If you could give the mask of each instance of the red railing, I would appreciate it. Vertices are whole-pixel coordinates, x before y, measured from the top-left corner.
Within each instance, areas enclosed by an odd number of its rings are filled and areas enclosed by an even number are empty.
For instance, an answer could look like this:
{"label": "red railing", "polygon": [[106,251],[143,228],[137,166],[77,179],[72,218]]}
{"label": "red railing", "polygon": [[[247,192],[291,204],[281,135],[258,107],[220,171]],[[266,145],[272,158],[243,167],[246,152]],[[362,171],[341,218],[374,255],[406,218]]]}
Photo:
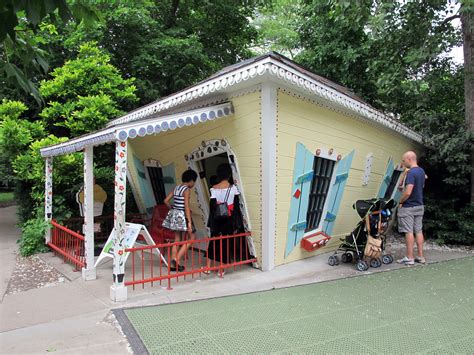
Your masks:
{"label": "red railing", "polygon": [[67,228],[59,224],[54,220],[50,222],[52,226],[51,233],[51,241],[47,245],[56,253],[62,256],[65,262],[68,262],[75,266],[77,271],[86,266],[84,252],[85,239],[82,235]]}
{"label": "red railing", "polygon": [[[125,252],[130,252],[132,267],[131,280],[124,281],[126,286],[132,285],[134,290],[136,285],[141,284],[143,289],[145,284],[151,284],[158,283],[161,285],[164,280],[167,284],[167,288],[172,290],[171,285],[172,280],[178,282],[180,278],[185,280],[188,275],[193,279],[197,273],[200,278],[203,274],[212,275],[215,271],[221,278],[227,270],[241,268],[246,264],[250,264],[258,261],[255,257],[250,255],[247,242],[247,237],[251,235],[249,232],[248,233],[194,240],[187,240],[179,242],[142,246],[126,249]],[[178,249],[184,245],[188,248],[179,264],[185,268],[181,271],[175,271],[171,270],[171,263],[173,246]],[[208,243],[212,243],[211,252],[211,256],[207,247]]]}

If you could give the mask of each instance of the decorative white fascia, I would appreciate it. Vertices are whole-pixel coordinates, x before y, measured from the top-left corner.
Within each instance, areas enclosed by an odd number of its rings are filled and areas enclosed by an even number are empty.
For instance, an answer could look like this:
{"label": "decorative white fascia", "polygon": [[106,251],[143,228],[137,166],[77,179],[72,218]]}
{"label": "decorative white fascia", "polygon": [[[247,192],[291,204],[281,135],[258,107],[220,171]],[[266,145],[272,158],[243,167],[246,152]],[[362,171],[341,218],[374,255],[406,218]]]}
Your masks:
{"label": "decorative white fascia", "polygon": [[421,143],[422,136],[390,117],[376,110],[369,105],[354,99],[324,84],[294,68],[271,57],[265,57],[263,59],[228,72],[191,87],[185,90],[131,112],[117,119],[110,122],[108,126],[140,120],[160,112],[214,93],[218,93],[246,81],[250,81],[266,75],[270,75],[285,85],[299,88],[315,96],[320,97],[336,105],[352,111],[365,118],[387,127],[412,140]]}
{"label": "decorative white fascia", "polygon": [[50,157],[72,153],[83,150],[86,146],[94,146],[111,142],[115,140],[115,129],[108,129],[85,135],[84,136],[72,139],[65,142],[48,147],[43,148],[40,150],[41,156],[45,158]]}
{"label": "decorative white fascia", "polygon": [[80,137],[72,139],[63,143],[41,149],[41,153],[42,157],[50,157],[59,155],[68,154],[83,150],[86,146],[94,146],[114,141],[117,139],[121,141],[172,130],[186,126],[189,126],[230,116],[235,112],[231,102],[227,102],[216,105],[201,108],[162,117],[157,117],[142,121],[125,124],[103,130]]}
{"label": "decorative white fascia", "polygon": [[174,130],[185,126],[189,126],[226,117],[232,115],[234,111],[232,103],[228,102],[208,107],[204,107],[196,110],[184,112],[164,117],[157,117],[128,124],[121,125],[116,128],[116,138],[121,141],[138,137],[142,137],[148,135],[156,134],[170,130]]}

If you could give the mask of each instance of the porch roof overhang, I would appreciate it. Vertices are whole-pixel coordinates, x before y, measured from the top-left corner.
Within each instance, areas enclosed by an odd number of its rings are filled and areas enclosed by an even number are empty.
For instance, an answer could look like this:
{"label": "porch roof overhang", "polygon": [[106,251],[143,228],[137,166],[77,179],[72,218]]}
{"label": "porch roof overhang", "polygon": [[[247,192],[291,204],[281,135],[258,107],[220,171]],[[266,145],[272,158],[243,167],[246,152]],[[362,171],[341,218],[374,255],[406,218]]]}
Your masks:
{"label": "porch roof overhang", "polygon": [[120,124],[78,137],[62,143],[40,149],[40,151],[43,158],[73,153],[78,151],[82,151],[86,146],[95,146],[115,141],[115,140],[126,141],[124,140],[175,130],[183,127],[190,126],[231,116],[235,112],[231,102],[226,102],[216,105],[203,107],[198,109],[177,113],[170,115],[152,117],[148,119],[128,123]]}

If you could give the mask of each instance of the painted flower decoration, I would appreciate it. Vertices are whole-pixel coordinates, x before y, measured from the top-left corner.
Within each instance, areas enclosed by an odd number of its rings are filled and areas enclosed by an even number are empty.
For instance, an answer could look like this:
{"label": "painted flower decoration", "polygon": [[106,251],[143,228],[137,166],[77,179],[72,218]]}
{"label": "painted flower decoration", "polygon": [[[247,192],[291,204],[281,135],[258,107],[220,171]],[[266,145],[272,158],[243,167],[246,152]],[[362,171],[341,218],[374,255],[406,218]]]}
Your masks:
{"label": "painted flower decoration", "polygon": [[119,190],[122,191],[124,190],[124,186],[120,185],[122,186],[119,186]]}
{"label": "painted flower decoration", "polygon": [[118,253],[120,255],[124,254],[123,253],[123,250],[119,250]]}
{"label": "painted flower decoration", "polygon": [[120,152],[119,156],[122,158],[125,156],[123,152]]}
{"label": "painted flower decoration", "polygon": [[125,142],[121,142],[120,144],[123,148],[124,146],[125,148],[126,144]]}

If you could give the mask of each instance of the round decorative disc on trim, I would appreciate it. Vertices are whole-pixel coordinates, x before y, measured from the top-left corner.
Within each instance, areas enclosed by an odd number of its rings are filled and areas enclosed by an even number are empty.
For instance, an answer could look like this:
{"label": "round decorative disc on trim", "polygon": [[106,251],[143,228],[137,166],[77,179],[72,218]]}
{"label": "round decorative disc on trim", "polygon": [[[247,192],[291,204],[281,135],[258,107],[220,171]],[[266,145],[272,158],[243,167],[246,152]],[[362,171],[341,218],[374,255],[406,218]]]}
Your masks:
{"label": "round decorative disc on trim", "polygon": [[215,119],[216,115],[215,110],[214,112],[213,110],[209,112],[209,119],[211,120]]}
{"label": "round decorative disc on trim", "polygon": [[161,126],[163,131],[167,131],[169,129],[169,125],[168,122],[164,121],[166,122],[163,122]]}
{"label": "round decorative disc on trim", "polygon": [[221,140],[221,145],[225,147],[227,144],[225,140]]}
{"label": "round decorative disc on trim", "polygon": [[222,110],[220,108],[217,112],[218,117],[222,117],[224,114]]}
{"label": "round decorative disc on trim", "polygon": [[227,107],[224,108],[224,113],[225,115],[229,115],[230,111],[231,110]]}
{"label": "round decorative disc on trim", "polygon": [[156,124],[154,129],[155,133],[159,133],[161,132],[161,128],[160,124]]}
{"label": "round decorative disc on trim", "polygon": [[186,116],[186,126],[189,126],[193,124],[193,122],[192,118],[188,116],[187,118]]}
{"label": "round decorative disc on trim", "polygon": [[132,128],[132,129],[129,130],[129,134],[130,138],[135,138],[137,136],[137,132],[136,130]]}
{"label": "round decorative disc on trim", "polygon": [[138,134],[141,138],[142,137],[146,135],[146,129],[145,127],[141,127],[138,132]]}
{"label": "round decorative disc on trim", "polygon": [[199,118],[196,114],[193,118],[193,120],[194,124],[198,124],[199,122]]}
{"label": "round decorative disc on trim", "polygon": [[152,134],[154,133],[154,129],[152,125],[148,125],[147,128],[147,134]]}
{"label": "round decorative disc on trim", "polygon": [[200,116],[200,121],[203,122],[207,121],[207,115],[206,113],[202,113]]}
{"label": "round decorative disc on trim", "polygon": [[128,136],[126,131],[123,130],[119,132],[118,137],[119,140],[124,141],[126,140]]}
{"label": "round decorative disc on trim", "polygon": [[181,117],[178,121],[178,127],[180,127],[180,128],[184,126],[185,124],[185,120],[182,118]]}
{"label": "round decorative disc on trim", "polygon": [[173,120],[173,121],[170,122],[170,126],[169,124],[171,130],[174,130],[178,127],[177,122]]}

